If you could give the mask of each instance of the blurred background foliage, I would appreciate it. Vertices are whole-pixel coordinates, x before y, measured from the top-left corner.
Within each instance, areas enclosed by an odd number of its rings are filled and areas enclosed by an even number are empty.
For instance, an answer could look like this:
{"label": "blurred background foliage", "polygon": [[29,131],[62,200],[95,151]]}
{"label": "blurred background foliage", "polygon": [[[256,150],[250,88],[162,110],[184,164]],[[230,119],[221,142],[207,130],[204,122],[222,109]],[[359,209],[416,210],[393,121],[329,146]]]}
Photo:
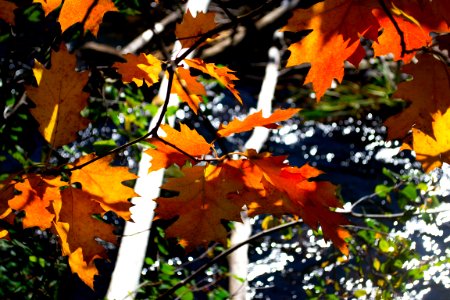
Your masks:
{"label": "blurred background foliage", "polygon": [[[258,239],[250,244],[249,294],[255,299],[297,298],[322,299],[360,298],[390,299],[402,297],[421,298],[429,292],[428,297],[444,299],[444,290],[449,288],[449,281],[441,278],[449,275],[450,255],[448,248],[448,219],[437,214],[416,214],[417,208],[436,208],[442,202],[448,202],[445,191],[440,190],[445,173],[424,175],[409,152],[387,157],[380,154],[398,149],[398,143],[386,143],[382,120],[402,109],[406,103],[391,97],[402,77],[398,64],[386,58],[372,58],[369,43],[367,56],[357,71],[348,65],[344,82],[326,93],[325,99],[317,104],[314,93],[302,84],[308,67],[283,69],[280,74],[275,100],[278,107],[303,107],[299,116],[272,134],[264,150],[288,155],[292,164],[300,165],[307,162],[327,172],[326,179],[340,185],[343,202],[351,220],[350,257],[344,257],[323,238],[321,233],[300,225]],[[83,153],[103,153],[145,134],[149,123],[161,103],[154,100],[160,85],[137,88],[134,84],[124,85],[110,66],[119,56],[106,54],[85,46],[91,41],[113,47],[123,47],[139,34],[172,12],[183,9],[179,1],[129,1],[114,1],[121,12],[106,14],[97,41],[90,33],[84,34],[77,24],[61,35],[56,11],[45,17],[40,5],[25,1],[15,1],[21,6],[16,11],[16,25],[11,27],[0,19],[0,109],[3,113],[0,128],[0,181],[25,168],[31,171],[46,167],[42,164],[50,154],[50,164],[62,164],[76,159]],[[4,224],[12,234],[10,240],[0,240],[0,299],[98,299],[104,296],[114,264],[117,249],[110,249],[110,262],[97,261],[101,274],[95,282],[95,293],[84,286],[76,276],[72,275],[53,235],[36,229],[21,230],[20,214],[15,225]],[[92,71],[86,89],[91,96],[83,115],[91,120],[90,126],[80,134],[77,141],[52,152],[37,130],[38,125],[29,112],[32,102],[24,96],[24,85],[35,85],[32,69],[35,59],[48,64],[51,50],[58,48],[61,42],[66,42],[79,58],[79,69]],[[273,34],[286,19],[286,15],[258,32],[247,23],[250,33],[242,43],[226,49],[209,59],[232,68],[240,79],[237,86],[245,100],[245,106],[239,108],[221,86],[209,78],[203,80],[209,92],[201,109],[213,124],[247,113],[250,107],[255,106]],[[223,246],[214,244],[206,251],[199,251],[186,255],[175,242],[164,238],[164,229],[169,223],[160,220],[153,223],[138,299],[154,299],[224,250]],[[176,291],[177,299],[228,299],[227,280],[229,276],[226,261],[218,261],[207,272]],[[212,10],[223,14],[222,6],[237,14],[254,9],[259,1],[212,1]],[[169,24],[157,41],[145,45],[141,51],[161,56],[161,40],[170,51],[174,40],[174,24]],[[116,155],[114,163],[128,166],[136,172],[141,148],[135,145]],[[205,128],[204,120],[194,116],[185,105],[172,109],[168,112],[193,127]],[[255,233],[293,220],[288,216],[281,218],[266,216],[253,220]],[[243,145],[248,135],[242,134],[232,138],[229,148],[237,148]],[[110,215],[107,221],[115,223],[119,234],[124,222]],[[407,230],[415,226],[431,226],[438,235],[424,229]],[[167,171],[167,176],[177,176],[179,170],[175,166]],[[285,44],[298,38],[286,34]],[[277,45],[284,51],[283,60],[287,59],[286,45]],[[393,217],[378,217],[387,214],[398,214]],[[314,1],[299,1],[305,6]],[[269,6],[262,14],[274,7]],[[280,5],[278,0],[272,6]]]}

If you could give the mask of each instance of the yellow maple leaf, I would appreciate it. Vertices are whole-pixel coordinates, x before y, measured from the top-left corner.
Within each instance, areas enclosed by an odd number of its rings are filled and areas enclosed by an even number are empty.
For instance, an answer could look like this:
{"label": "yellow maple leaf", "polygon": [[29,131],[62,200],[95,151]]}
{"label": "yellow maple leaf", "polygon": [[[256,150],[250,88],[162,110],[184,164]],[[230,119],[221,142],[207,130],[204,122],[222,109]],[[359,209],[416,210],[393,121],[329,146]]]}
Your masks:
{"label": "yellow maple leaf", "polygon": [[54,148],[67,144],[75,140],[77,132],[85,128],[88,124],[88,120],[80,116],[81,111],[87,104],[89,94],[82,91],[88,80],[89,74],[86,72],[81,73],[76,71],[76,57],[68,52],[64,46],[57,52],[52,52],[51,63],[51,68],[47,69],[36,60],[33,72],[39,87],[26,86],[27,94],[37,106],[30,111],[39,124],[39,130],[45,139]]}
{"label": "yellow maple leaf", "polygon": [[416,154],[416,158],[422,165],[423,168],[427,173],[438,167],[442,166],[443,162],[450,163],[450,110],[447,110],[443,115],[440,111],[432,115],[433,119],[432,127],[434,135],[433,137],[415,128],[412,129],[413,135],[413,149]]}

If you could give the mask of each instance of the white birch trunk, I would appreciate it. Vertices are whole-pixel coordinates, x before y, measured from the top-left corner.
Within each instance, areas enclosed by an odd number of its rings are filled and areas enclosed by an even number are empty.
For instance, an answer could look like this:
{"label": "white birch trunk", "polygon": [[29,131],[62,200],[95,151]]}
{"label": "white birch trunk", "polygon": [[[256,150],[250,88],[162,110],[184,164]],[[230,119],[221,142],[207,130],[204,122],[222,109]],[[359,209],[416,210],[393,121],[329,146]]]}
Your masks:
{"label": "white birch trunk", "polygon": [[[236,300],[245,300],[248,286],[247,279],[249,259],[248,258],[248,243],[235,251],[228,256],[229,269],[229,273],[233,275],[229,277],[229,286],[230,298]],[[280,50],[275,47],[269,48],[269,61],[266,67],[265,76],[262,85],[257,104],[257,111],[262,110],[263,116],[266,117],[271,114],[272,103],[278,78],[280,63]],[[248,217],[243,216],[243,223],[235,222],[234,229],[231,234],[231,246],[235,245],[248,239],[251,234],[251,224]],[[245,145],[245,149],[254,149],[259,152],[268,138],[269,134],[269,129],[262,127],[256,127],[251,136]],[[244,279],[244,282],[235,278]]]}
{"label": "white birch trunk", "polygon": [[[159,196],[164,174],[164,170],[148,173],[150,165],[150,158],[147,154],[143,153],[139,164],[138,175],[139,177],[136,182],[135,190],[141,197],[134,198],[131,202],[135,205],[131,208],[133,222],[126,222],[125,228],[121,242],[115,267],[107,294],[106,299],[113,300],[134,299],[139,286],[139,282],[145,258],[155,206],[155,202],[152,200]],[[159,32],[163,30],[162,25],[156,24],[154,30],[144,32],[140,37],[136,39],[128,46],[124,48],[123,52],[131,52],[135,51],[141,47],[143,43],[148,43],[153,36],[153,31]],[[209,4],[209,0],[190,0],[187,4],[187,8],[194,13],[201,11],[206,11]],[[167,87],[167,80],[164,78],[161,84],[158,96],[162,99],[166,99]],[[169,105],[174,106],[178,105],[178,96],[171,94]],[[173,52],[173,56],[179,54],[181,47],[180,43],[176,42]],[[149,127],[150,132],[155,125],[161,110],[153,119]],[[171,118],[168,123],[173,126],[175,118]]]}

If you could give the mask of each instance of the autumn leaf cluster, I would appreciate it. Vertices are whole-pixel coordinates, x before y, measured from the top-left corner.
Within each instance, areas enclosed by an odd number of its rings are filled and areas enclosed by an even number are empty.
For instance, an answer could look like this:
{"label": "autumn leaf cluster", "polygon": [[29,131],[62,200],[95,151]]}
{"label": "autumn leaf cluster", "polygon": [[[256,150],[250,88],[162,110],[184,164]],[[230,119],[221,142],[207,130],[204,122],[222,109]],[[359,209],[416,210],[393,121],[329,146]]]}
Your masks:
{"label": "autumn leaf cluster", "polygon": [[[322,228],[325,238],[330,239],[342,253],[348,254],[347,240],[351,235],[342,225],[348,224],[347,218],[334,210],[341,206],[334,184],[316,179],[322,172],[307,164],[300,167],[290,166],[285,156],[275,156],[250,149],[218,155],[219,140],[251,130],[258,126],[274,129],[299,112],[299,108],[279,109],[266,118],[259,112],[220,125],[215,131],[215,137],[208,141],[196,130],[180,123],[178,129],[162,124],[168,99],[163,99],[163,113],[154,129],[137,140],[147,142],[152,146],[144,152],[152,158],[149,173],[175,165],[180,166],[182,176],[168,179],[160,188],[173,192],[177,196],[157,198],[156,219],[176,219],[167,229],[167,236],[176,238],[188,251],[216,240],[226,245],[227,229],[222,221],[240,221],[243,213],[251,217],[259,214],[290,215],[299,218],[314,229]],[[402,71],[411,76],[410,80],[399,84],[397,92],[393,96],[409,102],[406,109],[386,120],[390,139],[402,139],[404,149],[413,149],[426,172],[450,161],[449,135],[450,77],[448,58],[442,50],[449,50],[450,2],[442,0],[387,1],[365,0],[325,0],[306,9],[296,9],[281,31],[310,32],[303,38],[289,46],[290,55],[286,68],[306,63],[312,65],[304,83],[312,83],[318,102],[334,80],[343,81],[345,60],[357,67],[366,54],[362,41],[370,41],[375,56],[389,55],[403,63]],[[124,167],[111,167],[112,156],[88,154],[65,166],[48,166],[44,172],[21,172],[1,183],[0,218],[11,223],[18,212],[23,212],[22,226],[51,230],[59,236],[63,255],[68,256],[71,269],[91,288],[97,271],[93,261],[98,258],[107,258],[105,249],[95,241],[96,237],[108,242],[115,242],[111,226],[101,221],[102,216],[109,210],[126,220],[130,220],[130,198],[138,196],[124,182],[137,178]],[[175,59],[169,61],[148,53],[122,54],[122,62],[115,62],[110,68],[121,78],[122,83],[149,87],[167,79],[169,94],[176,94],[181,102],[186,103],[194,114],[199,114],[207,93],[202,78],[212,78],[231,93],[239,104],[244,103],[236,86],[239,75],[228,67],[203,61],[200,57],[187,58],[188,53],[214,39],[222,25],[215,23],[215,13],[210,12],[193,15],[188,10],[174,31],[183,49]],[[50,63],[35,60],[33,70],[35,84],[25,86],[27,96],[35,105],[30,112],[39,124],[39,131],[53,150],[77,140],[77,132],[86,128],[90,121],[80,113],[88,105],[89,93],[85,91],[90,71],[78,72],[76,56],[60,43],[58,51],[51,51]],[[118,11],[111,0],[89,1],[36,1],[47,16],[57,11],[61,32],[80,22],[84,30],[96,36],[105,13]],[[14,27],[16,5],[8,1],[0,0],[0,19]],[[6,227],[0,233],[3,238],[8,236]]]}

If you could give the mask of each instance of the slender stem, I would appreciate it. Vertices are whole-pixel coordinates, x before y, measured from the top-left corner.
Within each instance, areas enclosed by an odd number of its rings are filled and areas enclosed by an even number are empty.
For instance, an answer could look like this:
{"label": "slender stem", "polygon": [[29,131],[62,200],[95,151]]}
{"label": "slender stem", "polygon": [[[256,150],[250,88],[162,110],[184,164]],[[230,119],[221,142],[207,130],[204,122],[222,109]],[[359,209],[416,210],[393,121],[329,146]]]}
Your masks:
{"label": "slender stem", "polygon": [[150,132],[151,135],[155,137],[157,136],[157,132],[164,119],[169,103],[171,91],[172,86],[174,77],[174,72],[173,68],[168,68],[167,73],[168,71],[168,86],[165,100],[162,107],[161,112],[157,121],[157,122]]}
{"label": "slender stem", "polygon": [[256,234],[252,236],[248,239],[242,242],[237,244],[230,248],[219,254],[210,261],[198,269],[189,276],[179,282],[163,294],[156,299],[166,299],[172,294],[179,288],[185,285],[190,281],[196,277],[220,260],[224,258],[244,245],[249,243],[259,238],[281,230],[295,226],[299,224],[303,223],[303,221],[299,219],[288,223],[283,224],[261,232]]}
{"label": "slender stem", "polygon": [[127,148],[128,147],[146,139],[147,138],[152,135],[152,132],[148,132],[148,133],[138,138],[118,147],[111,150],[101,155],[97,156],[91,160],[88,161],[80,165],[67,169],[67,171],[73,171],[81,169],[86,166],[93,163],[98,160],[103,158],[107,156],[121,151]]}
{"label": "slender stem", "polygon": [[144,135],[138,138],[123,145],[113,149],[101,155],[97,156],[91,160],[79,165],[72,168],[68,169],[68,171],[74,171],[82,168],[102,158],[107,156],[121,151],[139,142],[144,140],[150,136],[157,137],[157,132],[163,120],[168,107],[170,96],[170,91],[172,86],[174,73],[172,68],[169,68],[168,71],[169,76],[168,83],[168,89],[164,103],[158,120],[154,128],[150,131]]}
{"label": "slender stem", "polygon": [[[354,217],[361,218],[383,219],[391,219],[400,218],[406,215],[407,212],[388,214],[373,214],[359,213],[351,211],[347,211],[349,212],[339,212],[343,214],[348,214]],[[437,214],[450,211],[450,209],[439,209],[441,210],[434,209],[430,209],[428,210],[420,211],[416,211],[411,214],[414,216],[420,215],[425,213],[430,214]]]}

